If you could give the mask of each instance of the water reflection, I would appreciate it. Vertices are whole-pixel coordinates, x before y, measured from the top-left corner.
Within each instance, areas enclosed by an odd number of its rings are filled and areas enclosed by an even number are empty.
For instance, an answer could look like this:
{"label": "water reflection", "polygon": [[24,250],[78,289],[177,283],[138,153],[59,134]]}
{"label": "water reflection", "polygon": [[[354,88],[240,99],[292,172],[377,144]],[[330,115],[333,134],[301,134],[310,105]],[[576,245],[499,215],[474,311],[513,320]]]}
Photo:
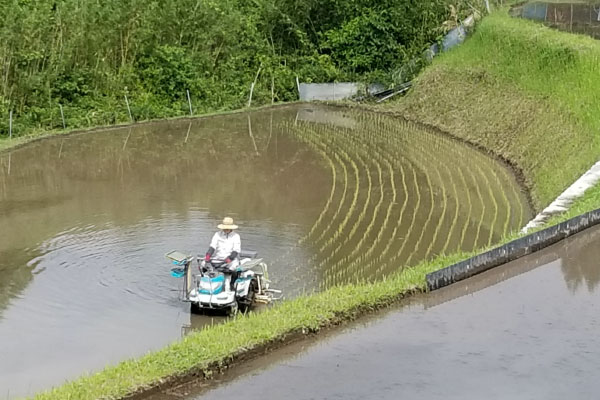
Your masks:
{"label": "water reflection", "polygon": [[600,247],[598,244],[600,241],[600,229],[595,228],[591,233],[585,233],[585,237],[578,240],[570,240],[566,242],[563,255],[562,255],[564,262],[561,268],[567,285],[572,292],[577,292],[583,285],[590,293],[597,289],[600,282]]}

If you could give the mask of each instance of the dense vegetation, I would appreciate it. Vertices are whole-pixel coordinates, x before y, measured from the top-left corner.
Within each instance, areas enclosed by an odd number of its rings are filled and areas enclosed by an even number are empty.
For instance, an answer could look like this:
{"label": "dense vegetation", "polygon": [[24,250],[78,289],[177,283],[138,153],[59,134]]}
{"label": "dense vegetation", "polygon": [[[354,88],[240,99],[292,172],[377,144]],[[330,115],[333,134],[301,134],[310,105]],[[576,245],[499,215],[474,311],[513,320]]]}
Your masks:
{"label": "dense vegetation", "polygon": [[14,112],[13,133],[18,134],[62,127],[59,104],[63,107],[68,128],[111,124],[129,120],[124,95],[128,96],[135,120],[181,115],[189,112],[186,90],[190,90],[195,114],[218,110],[239,108],[247,102],[251,84],[260,70],[253,98],[256,104],[297,99],[296,80],[317,82],[353,79],[391,83],[406,78],[407,70],[401,66],[438,38],[457,16],[471,12],[465,0],[387,0],[383,1],[363,0],[338,1],[334,0],[130,0],[5,0],[0,4],[0,135],[7,135],[9,110]]}

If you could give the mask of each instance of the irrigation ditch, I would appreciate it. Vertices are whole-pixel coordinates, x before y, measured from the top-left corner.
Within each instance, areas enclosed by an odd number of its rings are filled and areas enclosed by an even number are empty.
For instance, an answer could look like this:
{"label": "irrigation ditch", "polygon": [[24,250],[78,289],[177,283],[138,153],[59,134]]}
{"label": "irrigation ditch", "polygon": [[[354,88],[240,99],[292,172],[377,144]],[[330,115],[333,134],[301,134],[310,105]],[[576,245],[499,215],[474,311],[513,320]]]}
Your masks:
{"label": "irrigation ditch", "polygon": [[582,231],[600,223],[600,208],[530,234],[470,258],[426,275],[428,290],[432,291],[462,280],[540,250]]}

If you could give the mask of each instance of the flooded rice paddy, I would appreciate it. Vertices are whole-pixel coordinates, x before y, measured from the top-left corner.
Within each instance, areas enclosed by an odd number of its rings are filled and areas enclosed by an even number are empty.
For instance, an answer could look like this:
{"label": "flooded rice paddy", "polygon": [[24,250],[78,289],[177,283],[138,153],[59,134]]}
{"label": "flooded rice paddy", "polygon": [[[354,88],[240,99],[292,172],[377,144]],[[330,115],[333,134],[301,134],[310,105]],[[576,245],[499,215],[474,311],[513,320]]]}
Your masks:
{"label": "flooded rice paddy", "polygon": [[597,333],[600,328],[600,226],[588,230],[544,250],[443,289],[408,299],[404,304],[382,316],[367,318],[352,326],[330,334],[326,339],[311,343],[307,340],[241,366],[202,387],[189,385],[152,396],[147,400],[202,400],[240,398],[251,399],[391,399],[406,398],[429,399],[588,399],[595,398],[600,388],[597,371],[600,367],[600,339]]}
{"label": "flooded rice paddy", "polygon": [[170,121],[48,139],[0,155],[0,399],[27,395],[114,363],[162,347],[189,331],[220,320],[216,318],[190,315],[188,307],[178,301],[179,281],[171,277],[165,253],[176,248],[190,254],[203,253],[221,218],[230,214],[240,227],[243,249],[257,250],[269,265],[273,286],[283,289],[287,297],[357,280],[374,280],[437,254],[486,245],[525,225],[532,213],[513,175],[504,165],[474,149],[419,126],[377,114],[304,105],[185,121]]}

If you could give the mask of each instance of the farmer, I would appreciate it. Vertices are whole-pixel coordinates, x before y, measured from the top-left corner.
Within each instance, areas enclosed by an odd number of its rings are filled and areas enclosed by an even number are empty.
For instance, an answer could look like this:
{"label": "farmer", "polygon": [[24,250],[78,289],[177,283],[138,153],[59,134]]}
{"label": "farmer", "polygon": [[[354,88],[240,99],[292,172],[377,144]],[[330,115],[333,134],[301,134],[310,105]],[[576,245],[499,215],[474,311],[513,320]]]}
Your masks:
{"label": "farmer", "polygon": [[233,223],[233,219],[229,217],[225,217],[222,223],[217,226],[220,230],[213,235],[209,248],[205,255],[204,262],[211,263],[215,266],[225,268],[231,275],[231,289],[234,290],[234,282],[238,279],[239,272],[237,269],[239,262],[238,256],[241,250],[241,240],[239,234],[233,231],[239,227]]}

